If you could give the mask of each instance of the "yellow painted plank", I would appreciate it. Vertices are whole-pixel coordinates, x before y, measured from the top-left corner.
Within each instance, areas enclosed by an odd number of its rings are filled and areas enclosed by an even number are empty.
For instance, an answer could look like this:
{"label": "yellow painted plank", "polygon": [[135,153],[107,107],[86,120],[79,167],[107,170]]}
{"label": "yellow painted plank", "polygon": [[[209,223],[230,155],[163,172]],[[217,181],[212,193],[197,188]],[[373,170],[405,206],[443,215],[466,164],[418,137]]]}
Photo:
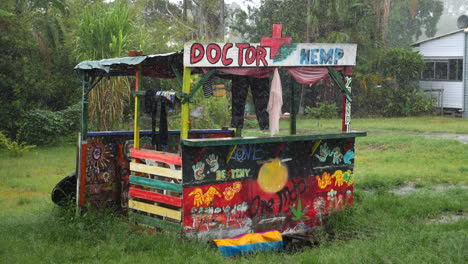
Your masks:
{"label": "yellow painted plank", "polygon": [[[181,108],[181,139],[187,139],[188,137],[189,125],[189,102],[184,102],[186,103],[182,103]],[[187,67],[184,67],[183,78],[183,85],[182,92],[186,94],[190,94],[191,88],[191,69]]]}
{"label": "yellow painted plank", "polygon": [[156,175],[176,179],[182,179],[182,171],[180,170],[172,170],[172,169],[153,166],[137,163],[131,162],[130,165],[130,170],[132,171],[139,172]]}
{"label": "yellow painted plank", "polygon": [[180,221],[181,221],[181,212],[179,211],[173,210],[158,206],[136,201],[130,200],[129,201],[129,208],[136,210],[154,214],[173,219]]}
{"label": "yellow painted plank", "polygon": [[[138,96],[135,95],[134,120],[134,148],[139,150],[140,146],[140,128],[139,124],[140,120],[140,109],[139,100]],[[140,65],[136,74],[135,85],[135,91],[138,91],[141,87],[141,67]]]}

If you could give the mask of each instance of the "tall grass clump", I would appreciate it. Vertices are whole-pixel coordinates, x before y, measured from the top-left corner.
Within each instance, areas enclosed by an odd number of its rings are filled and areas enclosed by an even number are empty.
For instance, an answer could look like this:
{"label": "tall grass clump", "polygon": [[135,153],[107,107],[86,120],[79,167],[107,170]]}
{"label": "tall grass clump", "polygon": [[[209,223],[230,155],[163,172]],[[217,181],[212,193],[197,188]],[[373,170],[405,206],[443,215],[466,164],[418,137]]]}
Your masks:
{"label": "tall grass clump", "polygon": [[[126,52],[134,47],[136,35],[133,35],[134,29],[133,22],[131,19],[129,7],[125,1],[116,1],[109,4],[97,2],[87,8],[84,12],[78,27],[77,34],[75,53],[78,60],[97,60],[107,58],[112,58],[126,55]],[[91,120],[95,120],[94,125],[100,130],[109,130],[123,119],[125,107],[129,106],[130,92],[130,87],[128,78],[122,77],[115,77],[110,79],[102,80],[92,90],[89,94],[89,112]]]}
{"label": "tall grass clump", "polygon": [[12,140],[7,137],[1,132],[0,133],[0,149],[5,148],[10,155],[14,157],[18,157],[23,155],[26,152],[36,147],[35,145],[28,145],[24,142],[18,143],[20,142]]}

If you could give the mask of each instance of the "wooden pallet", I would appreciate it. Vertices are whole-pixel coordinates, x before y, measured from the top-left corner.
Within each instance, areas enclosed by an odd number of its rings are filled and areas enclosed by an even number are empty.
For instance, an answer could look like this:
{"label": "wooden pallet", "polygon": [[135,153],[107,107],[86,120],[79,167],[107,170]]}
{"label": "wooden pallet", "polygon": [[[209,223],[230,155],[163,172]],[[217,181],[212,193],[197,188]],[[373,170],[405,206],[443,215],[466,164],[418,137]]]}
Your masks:
{"label": "wooden pallet", "polygon": [[181,169],[182,161],[180,156],[176,154],[150,150],[141,149],[139,150],[133,149],[129,152],[132,159],[130,166],[131,174],[130,178],[129,201],[129,217],[130,221],[160,229],[166,229],[181,232],[182,210],[182,171]]}

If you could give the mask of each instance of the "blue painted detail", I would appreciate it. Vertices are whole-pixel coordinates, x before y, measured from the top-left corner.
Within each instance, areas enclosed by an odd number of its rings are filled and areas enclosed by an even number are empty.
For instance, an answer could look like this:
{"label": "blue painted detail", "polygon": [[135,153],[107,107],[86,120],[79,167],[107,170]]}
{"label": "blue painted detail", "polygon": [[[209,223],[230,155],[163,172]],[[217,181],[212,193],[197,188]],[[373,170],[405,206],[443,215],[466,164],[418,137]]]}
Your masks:
{"label": "blue painted detail", "polygon": [[300,64],[309,64],[310,62],[310,50],[302,49],[301,48],[300,60]]}
{"label": "blue painted detail", "polygon": [[329,49],[326,53],[324,49],[320,49],[320,64],[332,64],[333,60],[333,55],[334,51],[333,49]]}
{"label": "blue painted detail", "polygon": [[[88,132],[88,136],[90,137],[97,136],[130,136],[134,134],[133,131],[105,131],[101,132]],[[216,133],[231,133],[234,131],[232,130],[190,130],[189,133],[195,134]],[[142,130],[141,132],[140,130],[140,135],[151,135],[151,131],[147,130]],[[180,130],[169,130],[168,133],[171,134],[180,134]],[[156,130],[156,134],[159,134],[158,130],[157,132]]]}
{"label": "blue painted detail", "polygon": [[233,156],[232,154],[231,160],[235,160],[239,162],[241,162],[245,160],[262,160],[264,159],[262,154],[264,151],[256,145],[239,145],[236,149],[236,150]]}
{"label": "blue painted detail", "polygon": [[355,154],[354,153],[352,150],[348,150],[345,154],[343,158],[345,164],[352,164],[351,160],[354,159]]}
{"label": "blue painted detail", "polygon": [[322,48],[323,49],[301,49],[299,57],[299,63],[306,65],[337,65],[339,60],[344,57],[344,49],[337,47],[335,48],[331,48],[327,50]]}
{"label": "blue painted detail", "polygon": [[277,250],[281,249],[284,245],[284,241],[274,241],[270,242],[262,242],[236,246],[223,246],[219,247],[220,252],[222,256],[227,257],[231,257],[240,255],[252,252],[261,252]]}
{"label": "blue painted detail", "polygon": [[316,59],[317,57],[317,53],[319,53],[319,49],[311,49],[310,52],[310,64],[318,64],[317,60]]}
{"label": "blue painted detail", "polygon": [[344,50],[340,48],[335,48],[335,52],[334,63],[335,65],[338,64],[338,60],[342,58],[343,58],[344,54]]}

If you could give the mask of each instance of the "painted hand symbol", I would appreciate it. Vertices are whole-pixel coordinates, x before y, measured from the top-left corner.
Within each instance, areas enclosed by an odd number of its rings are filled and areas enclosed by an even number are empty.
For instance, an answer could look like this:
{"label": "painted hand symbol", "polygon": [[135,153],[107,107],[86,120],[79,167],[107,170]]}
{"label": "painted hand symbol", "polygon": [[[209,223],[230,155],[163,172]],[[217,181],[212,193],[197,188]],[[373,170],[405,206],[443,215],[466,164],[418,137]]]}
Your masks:
{"label": "painted hand symbol", "polygon": [[203,193],[201,189],[200,188],[196,188],[195,190],[190,193],[189,192],[189,196],[194,196],[194,206],[198,207],[202,205],[203,203]]}
{"label": "painted hand symbol", "polygon": [[324,143],[326,144],[320,146],[319,154],[314,155],[322,162],[325,162],[327,158],[330,154],[331,151],[330,150],[328,147],[327,143]]}
{"label": "painted hand symbol", "polygon": [[205,178],[204,169],[205,165],[206,164],[202,162],[198,162],[197,164],[192,166],[192,167],[194,171],[194,176],[196,180],[201,180]]}
{"label": "painted hand symbol", "polygon": [[218,158],[218,156],[216,156],[213,154],[211,154],[206,160],[206,162],[209,164],[210,168],[211,166],[210,171],[215,172],[219,169]]}

